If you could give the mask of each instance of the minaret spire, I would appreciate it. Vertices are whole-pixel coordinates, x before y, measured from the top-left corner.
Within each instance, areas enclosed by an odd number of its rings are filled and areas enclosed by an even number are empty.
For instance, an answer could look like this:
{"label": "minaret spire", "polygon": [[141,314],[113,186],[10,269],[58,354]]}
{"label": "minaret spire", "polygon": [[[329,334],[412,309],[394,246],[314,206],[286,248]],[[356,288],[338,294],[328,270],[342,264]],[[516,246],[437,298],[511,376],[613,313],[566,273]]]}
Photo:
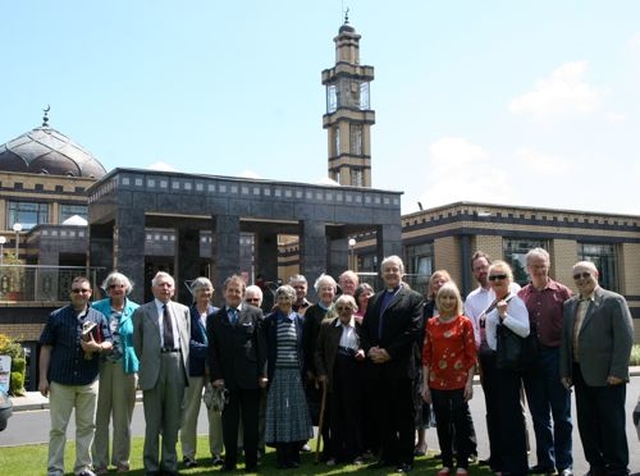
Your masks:
{"label": "minaret spire", "polygon": [[339,29],[338,35],[334,38],[336,54],[335,66],[322,72],[322,84],[326,86],[326,112],[323,116],[323,127],[328,131],[328,176],[342,185],[364,187],[371,187],[371,127],[375,122],[375,113],[370,107],[370,83],[374,78],[374,67],[360,65],[359,41],[361,37],[349,22],[348,7],[344,15],[344,22]]}

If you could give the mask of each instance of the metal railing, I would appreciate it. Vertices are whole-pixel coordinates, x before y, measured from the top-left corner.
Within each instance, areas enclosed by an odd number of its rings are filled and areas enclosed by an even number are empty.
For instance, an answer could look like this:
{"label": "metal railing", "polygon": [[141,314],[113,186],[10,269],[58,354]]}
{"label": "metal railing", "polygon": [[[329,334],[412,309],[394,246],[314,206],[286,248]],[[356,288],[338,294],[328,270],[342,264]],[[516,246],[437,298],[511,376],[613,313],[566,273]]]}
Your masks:
{"label": "metal railing", "polygon": [[72,266],[13,265],[4,265],[0,266],[0,303],[68,301],[71,283],[76,276],[85,276],[91,281],[93,289],[97,289],[97,275],[102,268],[94,267]]}

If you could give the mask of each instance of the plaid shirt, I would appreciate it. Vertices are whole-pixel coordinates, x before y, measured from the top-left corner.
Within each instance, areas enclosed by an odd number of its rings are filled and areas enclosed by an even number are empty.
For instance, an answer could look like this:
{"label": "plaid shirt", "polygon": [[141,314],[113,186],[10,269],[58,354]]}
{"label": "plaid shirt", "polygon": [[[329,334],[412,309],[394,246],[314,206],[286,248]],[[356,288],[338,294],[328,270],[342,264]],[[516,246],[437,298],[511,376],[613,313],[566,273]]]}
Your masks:
{"label": "plaid shirt", "polygon": [[98,311],[90,307],[81,318],[70,304],[54,311],[50,314],[46,325],[40,337],[40,344],[52,346],[51,360],[48,371],[48,380],[67,385],[85,385],[91,383],[97,378],[99,371],[99,357],[95,353],[91,359],[86,360],[81,346],[83,322],[92,321],[98,323],[99,335],[102,341],[111,341],[112,339],[106,317]]}

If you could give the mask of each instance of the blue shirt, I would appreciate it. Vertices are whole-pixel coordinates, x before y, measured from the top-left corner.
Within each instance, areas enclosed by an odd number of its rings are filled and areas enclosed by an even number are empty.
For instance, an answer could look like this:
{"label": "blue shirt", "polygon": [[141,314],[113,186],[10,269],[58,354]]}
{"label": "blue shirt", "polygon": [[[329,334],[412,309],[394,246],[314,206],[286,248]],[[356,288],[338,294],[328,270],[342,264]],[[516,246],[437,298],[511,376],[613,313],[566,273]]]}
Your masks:
{"label": "blue shirt", "polygon": [[48,373],[48,380],[65,385],[85,385],[91,383],[97,378],[99,371],[99,355],[94,353],[91,359],[86,360],[81,345],[83,322],[92,321],[98,324],[98,335],[101,341],[112,341],[111,335],[106,317],[98,311],[89,307],[85,314],[81,318],[70,304],[52,312],[49,316],[45,327],[40,338],[40,344],[52,346],[51,357]]}

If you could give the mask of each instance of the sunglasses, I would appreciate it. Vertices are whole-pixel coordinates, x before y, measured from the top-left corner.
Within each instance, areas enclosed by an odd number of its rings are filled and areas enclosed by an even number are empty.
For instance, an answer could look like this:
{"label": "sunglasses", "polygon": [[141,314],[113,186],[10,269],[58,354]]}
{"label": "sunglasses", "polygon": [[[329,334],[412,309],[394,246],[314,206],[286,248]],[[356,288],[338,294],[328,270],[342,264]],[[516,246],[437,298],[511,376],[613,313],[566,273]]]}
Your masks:
{"label": "sunglasses", "polygon": [[77,288],[75,288],[71,290],[72,293],[77,294],[84,293],[82,294],[91,292],[91,289]]}
{"label": "sunglasses", "polygon": [[501,274],[497,275],[490,275],[488,278],[489,281],[503,280],[507,279],[508,276],[505,274]]}
{"label": "sunglasses", "polygon": [[123,284],[112,284],[107,288],[112,289],[118,289],[125,288],[125,285]]}
{"label": "sunglasses", "polygon": [[587,272],[581,272],[583,273],[578,273],[573,275],[574,280],[578,280],[582,278],[585,279],[591,277],[591,274]]}
{"label": "sunglasses", "polygon": [[261,300],[258,298],[246,298],[245,301],[248,302],[258,302]]}
{"label": "sunglasses", "polygon": [[351,310],[353,309],[349,306],[338,306],[337,305],[336,310],[340,312],[343,311]]}

